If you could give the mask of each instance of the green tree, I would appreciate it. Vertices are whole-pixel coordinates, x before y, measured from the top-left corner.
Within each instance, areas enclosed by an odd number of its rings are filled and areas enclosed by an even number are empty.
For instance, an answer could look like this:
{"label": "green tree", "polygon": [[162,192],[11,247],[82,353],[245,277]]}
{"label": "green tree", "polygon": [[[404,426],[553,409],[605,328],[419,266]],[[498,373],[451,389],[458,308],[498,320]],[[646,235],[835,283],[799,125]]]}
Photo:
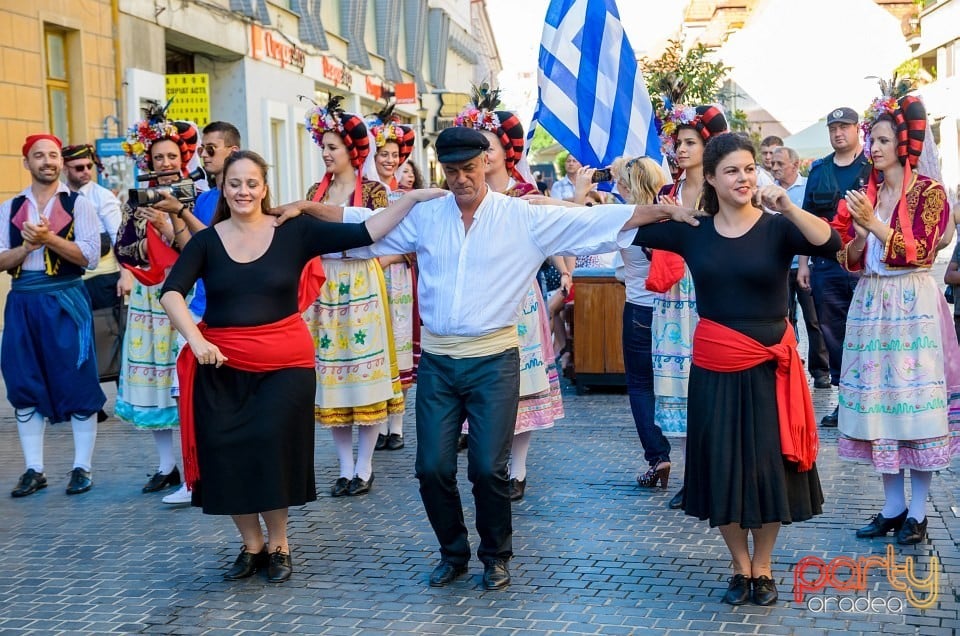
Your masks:
{"label": "green tree", "polygon": [[721,101],[724,97],[722,87],[730,68],[721,62],[709,61],[710,50],[701,43],[684,52],[682,44],[679,40],[670,40],[666,49],[660,57],[655,59],[644,57],[640,61],[647,88],[654,106],[658,110],[663,107],[663,96],[666,92],[674,98],[674,91],[681,91],[683,103],[690,104],[701,104]]}

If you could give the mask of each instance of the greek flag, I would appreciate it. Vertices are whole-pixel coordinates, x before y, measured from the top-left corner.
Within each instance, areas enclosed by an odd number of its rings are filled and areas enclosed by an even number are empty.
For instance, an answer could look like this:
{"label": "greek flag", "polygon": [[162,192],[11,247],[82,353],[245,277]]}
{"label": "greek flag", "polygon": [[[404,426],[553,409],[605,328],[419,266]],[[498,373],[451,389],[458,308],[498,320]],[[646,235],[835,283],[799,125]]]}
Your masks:
{"label": "greek flag", "polygon": [[661,155],[652,106],[633,49],[623,31],[615,0],[551,0],[545,20],[539,57],[538,88],[538,103],[530,130],[531,137],[538,123],[584,165],[596,167],[608,166],[618,156],[648,156],[660,162]]}

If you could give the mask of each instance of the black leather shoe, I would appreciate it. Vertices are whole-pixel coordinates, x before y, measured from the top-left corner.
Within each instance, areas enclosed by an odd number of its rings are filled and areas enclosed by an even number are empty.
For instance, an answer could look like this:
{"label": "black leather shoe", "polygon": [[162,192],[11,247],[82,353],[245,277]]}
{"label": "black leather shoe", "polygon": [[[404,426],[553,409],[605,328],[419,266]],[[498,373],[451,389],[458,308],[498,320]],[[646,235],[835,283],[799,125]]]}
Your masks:
{"label": "black leather shoe", "polygon": [[923,521],[918,523],[914,517],[908,517],[903,524],[896,535],[896,540],[899,545],[913,545],[922,542],[926,537],[927,526],[928,518],[925,517]]}
{"label": "black leather shoe", "polygon": [[71,495],[84,493],[90,490],[93,484],[90,472],[76,466],[71,472],[71,478],[66,489],[66,494]]}
{"label": "black leather shoe", "polygon": [[142,489],[142,493],[151,493],[159,491],[169,487],[176,487],[180,485],[182,480],[179,469],[175,466],[169,473],[165,474],[158,471],[153,475]]}
{"label": "black leather shoe", "polygon": [[289,579],[292,574],[292,558],[289,553],[285,554],[281,552],[279,546],[274,553],[269,554],[269,563],[267,571],[267,578],[270,583],[280,583]]}
{"label": "black leather shoe", "polygon": [[525,487],[527,482],[525,478],[523,481],[512,478],[510,480],[510,501],[518,501],[523,499],[525,491]]}
{"label": "black leather shoe", "polygon": [[100,409],[97,414],[97,424],[102,423],[109,419],[109,415],[102,409]]}
{"label": "black leather shoe", "polygon": [[495,590],[507,587],[511,583],[511,578],[507,566],[507,562],[503,560],[493,560],[485,564],[483,576],[483,587],[487,590]]}
{"label": "black leather shoe", "polygon": [[458,442],[457,449],[458,452],[468,449],[468,435],[464,434],[460,434],[458,438]]}
{"label": "black leather shoe", "polygon": [[391,433],[388,437],[386,443],[386,448],[391,451],[400,449],[404,448],[405,444],[403,438],[400,434],[395,433]]}
{"label": "black leather shoe", "polygon": [[33,469],[28,469],[20,478],[15,488],[11,493],[11,497],[24,497],[34,493],[39,490],[47,487],[47,481],[45,475],[37,472]]}
{"label": "black leather shoe", "polygon": [[773,579],[764,575],[751,579],[752,587],[752,602],[757,605],[766,606],[776,603],[778,599],[778,592],[775,583]]}
{"label": "black leather shoe", "polygon": [[832,384],[829,375],[819,375],[814,378],[814,389],[828,389],[832,387]]}
{"label": "black leather shoe", "polygon": [[743,574],[736,574],[729,579],[728,585],[728,589],[722,598],[723,602],[732,605],[743,605],[750,599],[751,593],[751,579]]}
{"label": "black leather shoe", "polygon": [[348,496],[357,496],[366,494],[370,492],[375,475],[372,472],[368,480],[364,480],[356,476],[349,482]]}
{"label": "black leather shoe", "polygon": [[896,531],[900,531],[907,519],[907,510],[893,518],[885,518],[882,514],[878,513],[867,526],[865,526],[856,531],[857,538],[872,538],[884,536],[892,530]]}
{"label": "black leather shoe", "polygon": [[231,581],[238,580],[252,576],[256,571],[266,568],[268,555],[266,546],[265,545],[259,553],[251,553],[246,550],[246,546],[243,546],[239,555],[233,565],[222,575],[223,579]]}
{"label": "black leather shoe", "polygon": [[347,496],[349,493],[350,480],[345,477],[339,477],[331,489],[331,497],[338,497]]}
{"label": "black leather shoe", "polygon": [[838,425],[838,407],[836,407],[833,412],[823,417],[820,423],[821,427],[828,428],[836,428]]}
{"label": "black leather shoe", "polygon": [[443,559],[440,563],[433,571],[429,578],[429,585],[432,587],[443,587],[449,584],[465,574],[468,569],[467,564],[457,564]]}
{"label": "black leather shoe", "polygon": [[682,508],[684,492],[684,487],[681,488],[668,503],[668,508],[673,509],[680,509]]}
{"label": "black leather shoe", "polygon": [[375,450],[384,450],[387,446],[387,436],[382,434],[378,434],[377,439],[375,446]]}

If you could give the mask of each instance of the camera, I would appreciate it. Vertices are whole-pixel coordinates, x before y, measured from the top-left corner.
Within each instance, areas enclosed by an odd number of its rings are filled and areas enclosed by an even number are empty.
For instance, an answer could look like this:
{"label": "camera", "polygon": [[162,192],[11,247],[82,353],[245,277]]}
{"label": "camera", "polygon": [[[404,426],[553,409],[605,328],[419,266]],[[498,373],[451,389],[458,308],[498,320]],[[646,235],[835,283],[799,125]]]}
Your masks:
{"label": "camera", "polygon": [[612,172],[610,168],[605,168],[601,169],[598,169],[593,173],[592,180],[593,183],[607,182],[613,181],[613,177]]}
{"label": "camera", "polygon": [[[196,198],[196,192],[195,181],[206,177],[205,173],[199,168],[186,177],[169,185],[141,188],[128,189],[128,201],[131,208],[154,205],[161,200],[163,192],[168,192],[175,198],[184,204],[192,203]],[[175,170],[166,172],[146,173],[137,176],[137,181],[154,181],[162,177],[180,175]]]}

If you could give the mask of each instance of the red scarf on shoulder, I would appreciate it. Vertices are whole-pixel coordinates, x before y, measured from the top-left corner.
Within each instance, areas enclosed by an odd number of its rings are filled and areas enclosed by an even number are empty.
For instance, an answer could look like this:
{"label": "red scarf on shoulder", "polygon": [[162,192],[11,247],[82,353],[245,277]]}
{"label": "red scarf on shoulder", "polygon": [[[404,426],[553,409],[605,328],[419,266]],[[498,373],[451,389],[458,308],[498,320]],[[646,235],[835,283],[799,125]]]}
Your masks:
{"label": "red scarf on shoulder", "polygon": [[713,321],[701,317],[694,335],[692,362],[697,366],[714,372],[737,372],[749,369],[771,360],[777,361],[776,382],[776,395],[782,455],[789,461],[797,463],[799,472],[809,471],[813,466],[817,456],[819,443],[812,402],[801,359],[797,349],[797,341],[792,327],[788,322],[781,341],[773,346],[767,347],[742,333]]}
{"label": "red scarf on shoulder", "polygon": [[[652,249],[650,259],[650,266],[645,283],[645,288],[650,291],[661,293],[665,293],[683,278],[685,271],[685,263],[680,255],[664,250]],[[676,197],[679,187],[679,182],[675,182],[670,192],[670,197]]]}

